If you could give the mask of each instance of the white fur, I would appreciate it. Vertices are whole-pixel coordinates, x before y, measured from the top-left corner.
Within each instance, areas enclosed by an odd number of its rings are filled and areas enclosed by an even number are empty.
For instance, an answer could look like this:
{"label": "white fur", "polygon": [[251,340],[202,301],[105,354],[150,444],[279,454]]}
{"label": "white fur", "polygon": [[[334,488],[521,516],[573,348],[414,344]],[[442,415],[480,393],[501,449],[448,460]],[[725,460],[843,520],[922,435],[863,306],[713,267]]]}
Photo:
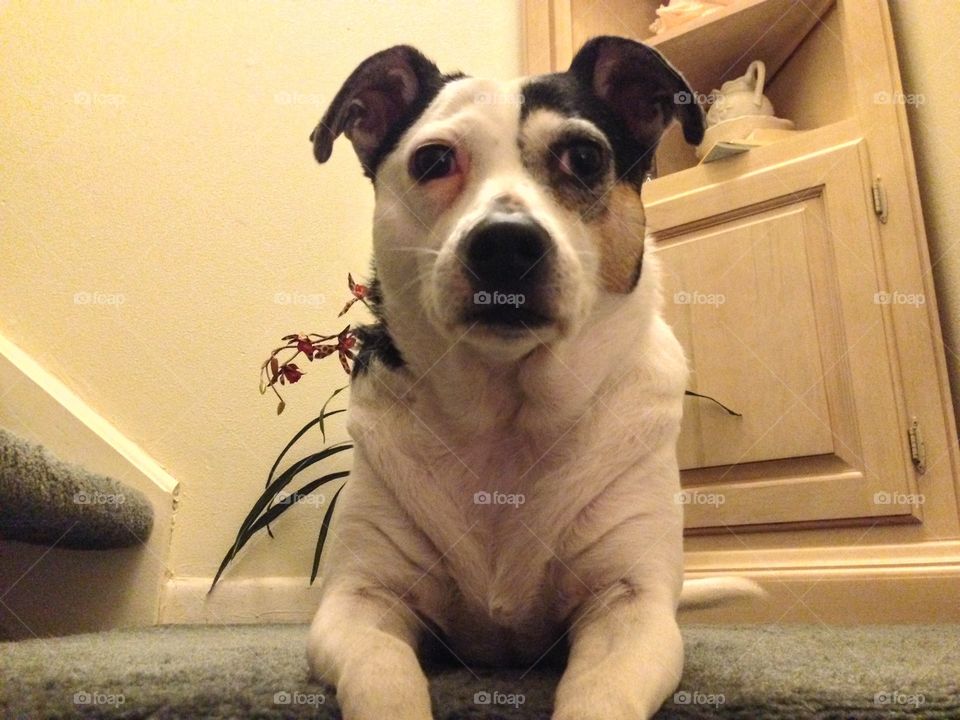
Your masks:
{"label": "white fur", "polygon": [[[682,509],[675,448],[688,372],[683,351],[660,314],[658,258],[647,246],[638,287],[628,295],[612,295],[598,289],[596,252],[586,224],[560,205],[524,170],[517,146],[519,106],[476,103],[477,94],[511,97],[517,86],[462,79],[447,86],[377,171],[375,252],[389,329],[407,365],[398,371],[376,365],[353,382],[348,429],[356,444],[354,469],[341,497],[324,564],[323,598],[311,629],[308,654],[314,676],[335,682],[346,720],[427,720],[432,717],[426,679],[414,654],[419,638],[442,632],[453,652],[465,662],[534,664],[569,630],[571,657],[557,691],[554,720],[634,720],[651,716],[679,683],[684,652],[675,617],[682,585]],[[551,279],[556,291],[557,322],[548,329],[503,336],[457,319],[470,287],[453,250],[462,235],[505,193],[526,207],[557,242],[557,261]],[[469,167],[463,186],[418,187],[406,174],[408,154],[425,141],[455,143]],[[515,505],[477,505],[475,493],[495,491],[525,502]]]}

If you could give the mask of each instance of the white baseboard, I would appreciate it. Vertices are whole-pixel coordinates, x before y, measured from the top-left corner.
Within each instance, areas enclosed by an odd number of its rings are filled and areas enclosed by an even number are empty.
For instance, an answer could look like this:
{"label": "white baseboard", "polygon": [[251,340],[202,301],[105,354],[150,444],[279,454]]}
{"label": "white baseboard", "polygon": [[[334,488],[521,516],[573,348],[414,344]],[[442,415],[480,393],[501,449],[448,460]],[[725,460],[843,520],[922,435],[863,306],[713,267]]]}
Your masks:
{"label": "white baseboard", "polygon": [[[681,613],[681,622],[698,623],[723,623],[818,624],[831,625],[960,623],[960,563],[936,566],[771,570],[737,573],[759,583],[769,593],[765,599],[754,599],[717,608],[691,610]],[[700,577],[722,573],[696,573]]]}
{"label": "white baseboard", "polygon": [[687,575],[691,577],[738,575],[756,580],[769,592],[766,601],[751,601],[719,608],[689,611],[682,616],[693,622],[746,622],[843,624],[960,622],[960,540],[950,539],[922,543],[828,547],[813,546],[760,550],[706,551],[687,553],[685,558]]}
{"label": "white baseboard", "polygon": [[[935,566],[812,569],[784,569],[742,572],[738,574],[754,579],[768,591],[768,598],[735,603],[719,608],[682,611],[681,623],[863,624],[878,623],[960,623],[960,567],[959,563]],[[208,595],[211,578],[172,578],[167,583],[161,610],[161,623],[309,623],[319,603],[319,579],[311,588],[306,577],[265,577],[221,581],[214,592]],[[725,574],[697,572],[689,575],[695,577]]]}
{"label": "white baseboard", "polygon": [[173,577],[165,584],[160,614],[160,623],[187,624],[210,623],[214,624],[285,623],[308,623],[319,605],[319,579],[310,587],[308,577],[266,577],[242,579],[221,579],[214,591],[208,594],[212,577]]}

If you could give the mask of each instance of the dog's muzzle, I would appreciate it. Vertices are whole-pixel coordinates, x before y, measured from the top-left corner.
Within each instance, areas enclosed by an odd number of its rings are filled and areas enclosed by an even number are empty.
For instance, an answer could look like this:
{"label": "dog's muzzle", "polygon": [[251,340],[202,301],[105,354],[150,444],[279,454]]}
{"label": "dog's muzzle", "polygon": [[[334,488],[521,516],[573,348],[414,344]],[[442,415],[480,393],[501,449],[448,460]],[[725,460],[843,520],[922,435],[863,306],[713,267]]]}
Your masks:
{"label": "dog's muzzle", "polygon": [[548,305],[548,279],[552,270],[555,245],[548,232],[531,216],[524,212],[496,210],[480,220],[462,240],[461,253],[465,266],[465,273],[474,292],[466,311],[467,319],[490,325],[521,328],[546,325],[552,320]]}

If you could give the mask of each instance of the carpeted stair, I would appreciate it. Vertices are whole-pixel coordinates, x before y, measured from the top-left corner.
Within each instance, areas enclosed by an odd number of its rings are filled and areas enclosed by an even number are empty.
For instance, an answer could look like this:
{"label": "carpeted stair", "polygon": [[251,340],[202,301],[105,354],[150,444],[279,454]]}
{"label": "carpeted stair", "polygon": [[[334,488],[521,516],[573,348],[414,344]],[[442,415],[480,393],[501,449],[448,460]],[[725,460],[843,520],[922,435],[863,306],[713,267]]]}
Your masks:
{"label": "carpeted stair", "polygon": [[153,522],[153,510],[148,500],[142,493],[108,477],[89,472],[81,467],[64,462],[42,447],[28,442],[0,427],[0,539],[50,545],[65,548],[98,550],[127,547],[143,543],[149,537]]}
{"label": "carpeted stair", "polygon": [[[0,644],[0,718],[149,718],[153,720],[183,718],[340,718],[331,688],[309,681],[304,658],[306,626],[184,626],[121,631]],[[681,688],[656,717],[660,720],[671,718],[737,718],[743,720],[861,720],[887,718],[960,719],[960,625],[937,626],[870,626],[844,629],[821,626],[684,627],[687,661]],[[435,665],[429,671],[436,720],[549,720],[559,670],[540,668],[530,671],[469,671],[461,666]]]}

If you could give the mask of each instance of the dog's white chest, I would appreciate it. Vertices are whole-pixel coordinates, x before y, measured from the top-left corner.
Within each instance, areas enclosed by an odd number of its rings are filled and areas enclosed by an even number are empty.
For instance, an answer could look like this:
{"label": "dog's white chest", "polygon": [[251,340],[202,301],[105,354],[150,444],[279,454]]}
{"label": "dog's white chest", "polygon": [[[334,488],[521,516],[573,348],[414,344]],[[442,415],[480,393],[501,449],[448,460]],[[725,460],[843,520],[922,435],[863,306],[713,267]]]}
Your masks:
{"label": "dog's white chest", "polygon": [[[485,549],[486,563],[475,568],[477,579],[457,578],[467,587],[485,587],[482,606],[492,621],[504,625],[514,625],[522,622],[520,617],[534,611],[531,605],[551,585],[549,560],[556,560],[560,528],[535,528],[531,519],[541,513],[549,502],[548,496],[571,479],[549,476],[556,463],[556,452],[544,442],[539,442],[518,432],[479,439],[474,445],[457,447],[455,462],[461,465],[460,472],[450,472],[448,476],[453,481],[444,483],[443,490],[463,516],[470,538]],[[539,603],[536,612],[550,611]],[[541,559],[539,564],[530,562],[535,556]]]}
{"label": "dog's white chest", "polygon": [[486,474],[467,487],[479,487],[470,496],[464,495],[464,514],[470,523],[470,535],[482,547],[487,549],[486,564],[467,568],[471,576],[452,575],[448,578],[451,602],[442,621],[451,645],[477,662],[495,664],[529,663],[535,660],[560,638],[569,613],[582,600],[570,593],[559,551],[559,533],[532,526],[530,517],[542,503],[542,498],[528,493],[535,484],[526,464],[501,460],[493,464],[499,472]]}
{"label": "dog's white chest", "polygon": [[588,485],[581,472],[564,462],[566,450],[580,434],[576,429],[567,433],[559,444],[553,435],[541,437],[517,430],[475,433],[466,438],[452,433],[441,437],[428,427],[442,427],[442,422],[414,403],[409,419],[397,423],[377,412],[369,416],[381,420],[366,433],[365,413],[355,413],[352,431],[382,481],[401,505],[397,509],[427,537],[435,550],[423,563],[440,592],[426,593],[427,582],[418,583],[417,591],[404,597],[420,614],[436,623],[454,646],[484,662],[512,662],[533,652],[542,653],[562,634],[563,622],[580,600],[565,574],[559,545],[566,523],[548,521],[570,498],[567,487]]}

